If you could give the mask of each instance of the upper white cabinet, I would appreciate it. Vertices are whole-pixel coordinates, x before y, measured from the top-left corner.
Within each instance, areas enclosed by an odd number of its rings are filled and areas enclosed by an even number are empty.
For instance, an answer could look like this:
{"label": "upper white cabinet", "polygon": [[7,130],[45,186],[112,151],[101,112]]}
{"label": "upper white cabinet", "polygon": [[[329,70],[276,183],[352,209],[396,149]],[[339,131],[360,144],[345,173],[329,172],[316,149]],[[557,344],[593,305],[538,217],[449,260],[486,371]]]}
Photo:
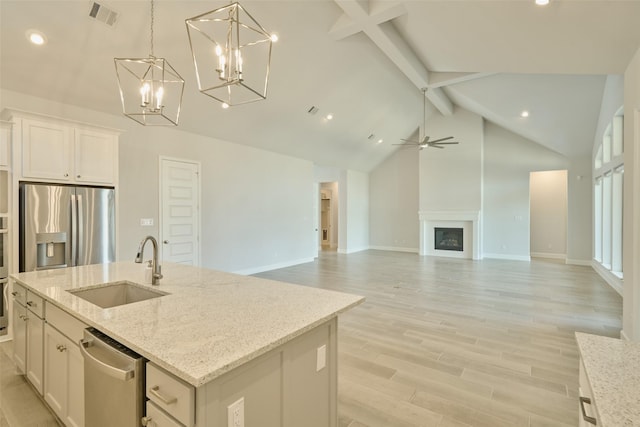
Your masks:
{"label": "upper white cabinet", "polygon": [[62,124],[28,119],[24,119],[22,123],[22,175],[26,178],[32,178],[52,180],[62,180],[67,181],[71,180],[71,165],[70,158],[72,143],[73,128]]}
{"label": "upper white cabinet", "polygon": [[20,162],[21,166],[20,177],[26,180],[35,180],[49,182],[61,182],[104,185],[116,185],[118,168],[118,133],[112,130],[59,120],[29,115],[22,116],[18,115],[12,117],[19,131],[14,130],[14,138],[17,150],[21,150]]}
{"label": "upper white cabinet", "polygon": [[10,158],[11,136],[11,123],[2,121],[0,121],[0,169],[8,169],[10,165]]}

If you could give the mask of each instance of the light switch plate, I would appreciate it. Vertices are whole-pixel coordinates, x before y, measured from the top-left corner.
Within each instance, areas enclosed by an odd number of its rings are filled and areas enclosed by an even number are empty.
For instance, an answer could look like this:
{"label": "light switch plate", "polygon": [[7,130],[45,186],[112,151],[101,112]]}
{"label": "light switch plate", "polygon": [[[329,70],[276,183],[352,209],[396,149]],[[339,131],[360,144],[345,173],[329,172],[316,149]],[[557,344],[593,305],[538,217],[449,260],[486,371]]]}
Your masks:
{"label": "light switch plate", "polygon": [[242,397],[227,407],[227,413],[228,427],[244,427],[244,398]]}
{"label": "light switch plate", "polygon": [[140,221],[140,225],[143,226],[153,226],[154,224],[154,219],[152,218],[141,218]]}
{"label": "light switch plate", "polygon": [[326,365],[326,345],[323,345],[317,348],[317,365],[316,370],[317,372],[323,369]]}

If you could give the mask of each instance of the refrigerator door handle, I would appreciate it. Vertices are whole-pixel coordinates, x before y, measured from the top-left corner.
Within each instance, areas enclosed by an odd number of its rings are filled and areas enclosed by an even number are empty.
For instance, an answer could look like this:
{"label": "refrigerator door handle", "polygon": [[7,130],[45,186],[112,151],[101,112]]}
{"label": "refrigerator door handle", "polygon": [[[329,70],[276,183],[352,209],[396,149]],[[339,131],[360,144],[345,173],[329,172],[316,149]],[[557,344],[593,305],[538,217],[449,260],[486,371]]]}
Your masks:
{"label": "refrigerator door handle", "polygon": [[76,195],[72,193],[71,198],[71,235],[70,239],[71,251],[71,258],[69,262],[69,266],[77,266],[77,235],[78,229],[77,218],[78,214],[77,210]]}
{"label": "refrigerator door handle", "polygon": [[83,264],[86,263],[83,246],[84,242],[84,234],[85,230],[83,210],[83,200],[82,195],[79,194],[76,196],[77,200],[77,236],[75,244],[76,244],[76,265],[80,265],[81,256],[83,260]]}

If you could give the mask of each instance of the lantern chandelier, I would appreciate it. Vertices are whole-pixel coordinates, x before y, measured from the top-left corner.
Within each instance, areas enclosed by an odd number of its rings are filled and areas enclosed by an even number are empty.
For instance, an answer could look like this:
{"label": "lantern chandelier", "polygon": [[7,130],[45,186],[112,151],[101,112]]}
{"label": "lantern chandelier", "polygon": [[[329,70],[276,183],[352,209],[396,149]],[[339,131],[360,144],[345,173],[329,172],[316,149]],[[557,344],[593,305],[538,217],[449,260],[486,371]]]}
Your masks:
{"label": "lantern chandelier", "polygon": [[269,34],[238,2],[234,2],[219,8],[185,20],[192,55],[194,63],[199,91],[221,102],[223,107],[248,103],[266,99],[272,44],[278,36]]}
{"label": "lantern chandelier", "polygon": [[151,0],[150,49],[149,58],[114,58],[123,111],[124,115],[143,125],[160,126],[177,126],[180,112],[184,87],[184,80],[165,58],[158,58],[154,56],[154,0]]}

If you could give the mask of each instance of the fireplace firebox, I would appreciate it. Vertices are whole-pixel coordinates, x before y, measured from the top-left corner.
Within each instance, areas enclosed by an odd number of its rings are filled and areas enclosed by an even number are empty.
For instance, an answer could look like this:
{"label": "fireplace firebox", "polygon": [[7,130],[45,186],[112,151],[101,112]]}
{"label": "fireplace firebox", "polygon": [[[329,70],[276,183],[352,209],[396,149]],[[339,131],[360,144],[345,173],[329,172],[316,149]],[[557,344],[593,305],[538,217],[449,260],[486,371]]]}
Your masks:
{"label": "fireplace firebox", "polygon": [[445,228],[435,227],[434,230],[435,244],[434,248],[437,250],[460,251],[463,251],[463,228]]}

